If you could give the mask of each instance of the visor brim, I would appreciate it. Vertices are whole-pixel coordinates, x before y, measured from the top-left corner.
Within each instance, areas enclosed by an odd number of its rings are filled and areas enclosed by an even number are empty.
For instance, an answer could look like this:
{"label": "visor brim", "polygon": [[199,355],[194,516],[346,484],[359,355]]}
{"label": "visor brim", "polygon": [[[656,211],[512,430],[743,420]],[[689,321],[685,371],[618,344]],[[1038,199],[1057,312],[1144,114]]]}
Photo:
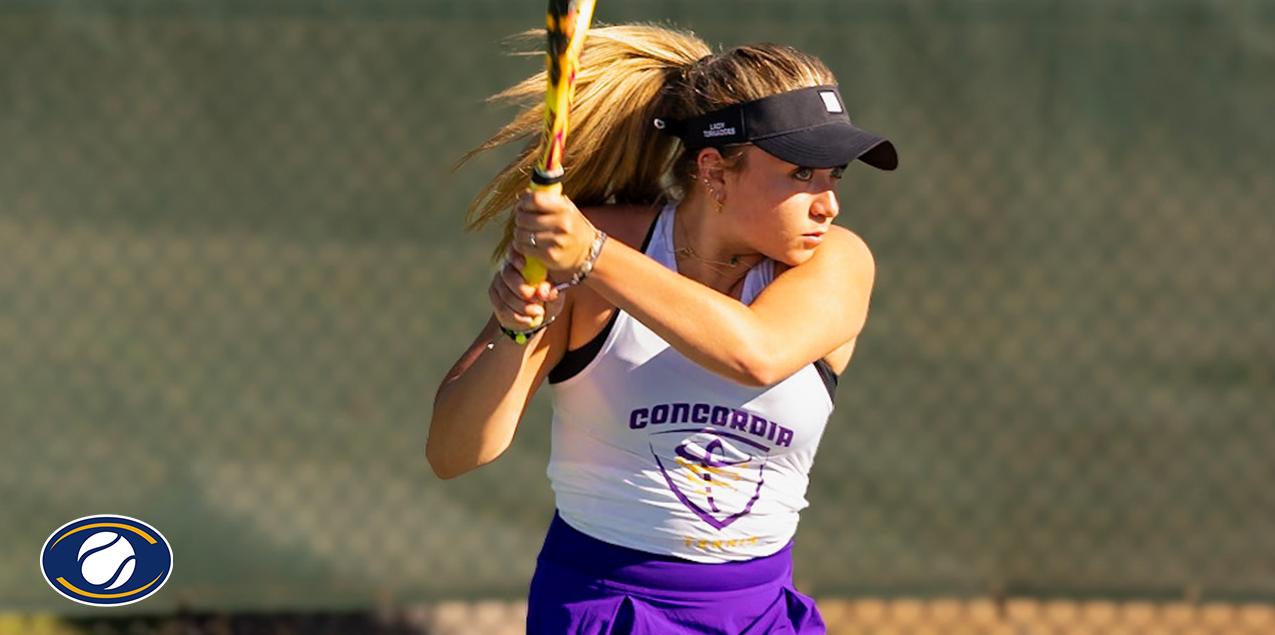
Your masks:
{"label": "visor brim", "polygon": [[884,137],[856,127],[847,122],[821,126],[760,139],[752,140],[755,145],[782,160],[803,167],[823,169],[846,165],[856,159],[882,170],[895,170],[898,165],[897,153],[892,143]]}

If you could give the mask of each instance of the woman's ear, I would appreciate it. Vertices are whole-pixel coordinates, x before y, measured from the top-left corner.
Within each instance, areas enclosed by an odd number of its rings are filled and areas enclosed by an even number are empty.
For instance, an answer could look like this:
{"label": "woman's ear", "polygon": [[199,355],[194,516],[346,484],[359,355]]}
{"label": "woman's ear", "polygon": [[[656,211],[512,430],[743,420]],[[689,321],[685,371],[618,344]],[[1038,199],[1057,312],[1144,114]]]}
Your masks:
{"label": "woman's ear", "polygon": [[718,148],[710,148],[701,149],[697,157],[697,176],[700,183],[712,192],[720,192],[724,191],[725,161]]}

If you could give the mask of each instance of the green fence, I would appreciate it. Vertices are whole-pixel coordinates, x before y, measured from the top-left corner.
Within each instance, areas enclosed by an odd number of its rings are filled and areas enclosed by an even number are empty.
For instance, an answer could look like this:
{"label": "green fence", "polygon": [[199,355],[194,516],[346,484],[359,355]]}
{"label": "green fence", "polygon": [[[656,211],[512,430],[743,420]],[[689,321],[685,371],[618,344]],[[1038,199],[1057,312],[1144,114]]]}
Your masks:
{"label": "green fence", "polygon": [[[0,610],[86,611],[51,592],[36,566],[43,540],[65,522],[98,512],[134,516],[160,529],[175,548],[174,576],[141,611],[359,608],[378,603],[522,595],[554,504],[543,472],[548,450],[547,401],[539,397],[511,450],[496,463],[451,483],[434,480],[422,455],[434,387],[484,321],[493,234],[463,234],[465,203],[509,155],[485,157],[454,174],[449,166],[511,114],[482,99],[537,69],[539,58],[511,56],[501,38],[542,23],[541,4],[509,1],[14,1],[0,2]],[[1275,600],[1275,124],[1275,4],[1253,0],[601,1],[596,20],[669,22],[723,45],[776,40],[820,54],[838,75],[854,120],[894,138],[903,161],[897,174],[852,169],[843,183],[840,219],[872,245],[880,268],[873,309],[820,451],[796,548],[798,584],[820,595],[1163,597]]]}

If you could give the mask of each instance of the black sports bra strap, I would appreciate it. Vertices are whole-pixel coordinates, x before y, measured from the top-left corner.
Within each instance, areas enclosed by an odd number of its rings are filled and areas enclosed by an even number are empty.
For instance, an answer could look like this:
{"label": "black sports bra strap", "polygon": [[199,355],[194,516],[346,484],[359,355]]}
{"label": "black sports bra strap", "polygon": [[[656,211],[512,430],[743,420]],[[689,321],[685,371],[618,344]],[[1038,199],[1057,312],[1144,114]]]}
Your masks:
{"label": "black sports bra strap", "polygon": [[[547,378],[550,384],[562,382],[576,375],[589,365],[601,350],[615,323],[619,310],[613,309],[611,317],[606,325],[600,333],[584,345],[576,349],[568,350],[560,361],[550,372]],[[656,214],[649,227],[640,249],[641,253],[646,253],[653,236],[658,221],[663,211]]]}

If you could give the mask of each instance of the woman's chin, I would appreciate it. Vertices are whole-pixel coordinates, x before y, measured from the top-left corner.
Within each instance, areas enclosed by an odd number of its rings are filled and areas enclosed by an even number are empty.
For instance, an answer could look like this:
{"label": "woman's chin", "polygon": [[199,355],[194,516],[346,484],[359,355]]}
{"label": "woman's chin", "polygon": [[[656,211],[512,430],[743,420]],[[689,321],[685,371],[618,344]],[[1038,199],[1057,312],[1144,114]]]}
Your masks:
{"label": "woman's chin", "polygon": [[794,267],[803,264],[811,259],[816,251],[812,248],[794,248],[784,253],[781,258],[775,259],[790,267]]}

